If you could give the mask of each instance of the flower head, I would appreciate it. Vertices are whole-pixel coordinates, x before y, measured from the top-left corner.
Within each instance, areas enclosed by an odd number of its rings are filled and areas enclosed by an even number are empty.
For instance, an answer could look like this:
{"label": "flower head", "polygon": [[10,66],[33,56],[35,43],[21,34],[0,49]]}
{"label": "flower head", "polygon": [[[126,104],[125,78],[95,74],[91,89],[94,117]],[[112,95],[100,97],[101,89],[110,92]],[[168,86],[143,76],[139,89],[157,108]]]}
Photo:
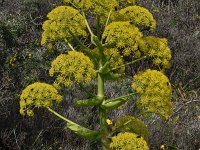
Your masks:
{"label": "flower head", "polygon": [[166,119],[171,115],[172,111],[171,97],[172,91],[171,86],[167,77],[162,73],[158,71],[149,69],[147,70],[139,73],[133,77],[134,81],[132,84],[132,88],[136,90],[136,92],[140,94],[140,96],[137,102],[138,106],[145,109],[147,113],[157,113],[162,117]]}
{"label": "flower head", "polygon": [[166,69],[170,67],[171,53],[170,48],[169,50],[167,39],[163,38],[158,38],[153,36],[143,37],[144,41],[144,45],[142,49],[143,49],[145,54],[154,59],[153,60],[154,65],[159,66],[160,66],[164,69]]}
{"label": "flower head", "polygon": [[23,90],[21,95],[20,98],[20,114],[24,115],[27,114],[28,116],[32,116],[34,115],[33,110],[35,107],[40,108],[38,107],[43,107],[48,108],[46,107],[51,107],[53,101],[55,101],[59,103],[62,99],[62,97],[55,88],[51,85],[44,83],[37,82],[28,86]]}
{"label": "flower head", "polygon": [[149,149],[147,144],[145,140],[141,137],[136,134],[128,132],[124,132],[126,133],[120,133],[116,136],[112,137],[112,142],[110,144],[110,148],[113,150],[147,150]]}
{"label": "flower head", "polygon": [[99,20],[100,18],[100,23],[103,24],[105,23],[108,17],[110,12],[111,12],[112,15],[114,11],[115,13],[114,9],[115,11],[115,8],[119,6],[119,4],[117,0],[94,0],[93,9],[94,11],[93,12],[94,14],[99,16],[100,17]]}
{"label": "flower head", "polygon": [[69,51],[68,54],[62,54],[60,55],[52,62],[51,67],[49,71],[50,76],[56,76],[56,81],[55,79],[54,85],[59,88],[59,85],[70,86],[74,83],[77,82],[77,83],[84,82],[89,82],[96,76],[96,72],[95,72],[93,63],[92,62],[89,57],[85,56],[82,52],[73,51]]}
{"label": "flower head", "polygon": [[42,39],[41,44],[43,45],[47,43],[48,42],[61,40],[68,39],[66,40],[71,40],[72,38],[72,34],[71,36],[70,32],[77,36],[86,36],[85,27],[86,29],[84,18],[79,12],[79,11],[69,6],[59,6],[54,9],[47,15],[48,19],[43,23],[43,27],[42,27],[44,31],[42,35]]}
{"label": "flower head", "polygon": [[138,6],[129,6],[125,8],[120,10],[119,13],[124,16],[124,19],[128,21],[131,21],[135,26],[140,27],[144,27],[142,26],[148,27],[152,30],[154,30],[156,27],[156,22],[154,18],[153,17],[153,16],[146,8]]}
{"label": "flower head", "polygon": [[142,42],[142,34],[137,27],[134,26],[129,23],[131,22],[113,22],[107,26],[103,34],[103,39],[104,39],[106,44],[116,45],[113,47],[120,50],[124,56],[128,56],[132,54],[133,57],[140,57],[140,53],[138,49],[140,42]]}

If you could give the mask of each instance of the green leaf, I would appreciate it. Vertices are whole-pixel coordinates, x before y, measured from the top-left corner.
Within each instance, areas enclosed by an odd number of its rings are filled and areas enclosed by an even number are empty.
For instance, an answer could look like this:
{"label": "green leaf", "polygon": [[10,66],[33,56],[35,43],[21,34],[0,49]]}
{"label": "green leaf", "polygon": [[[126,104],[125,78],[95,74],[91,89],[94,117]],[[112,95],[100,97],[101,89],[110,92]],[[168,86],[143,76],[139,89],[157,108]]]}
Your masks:
{"label": "green leaf", "polygon": [[135,93],[131,93],[131,94],[126,95],[118,97],[119,98],[104,100],[106,101],[102,102],[101,106],[103,109],[110,110],[115,109],[120,106],[127,102],[128,101],[133,97],[134,94],[135,96]]}
{"label": "green leaf", "polygon": [[123,132],[123,131],[127,132],[131,132],[143,137],[146,141],[148,141],[149,135],[148,129],[147,128],[145,124],[139,119],[132,116],[130,116],[126,115],[128,116],[123,116],[117,120],[115,124],[112,129],[113,134],[114,133]]}
{"label": "green leaf", "polygon": [[91,106],[95,106],[100,104],[100,103],[104,100],[97,97],[93,98],[84,100],[75,100],[74,104],[77,106],[85,106],[86,107]]}
{"label": "green leaf", "polygon": [[86,139],[94,141],[100,139],[101,137],[101,133],[96,131],[91,130],[81,126],[75,123],[67,123],[66,129],[67,128],[68,128],[73,131],[73,132],[81,137],[86,138]]}
{"label": "green leaf", "polygon": [[103,104],[100,106],[104,109],[109,110],[115,109],[127,102],[128,101],[126,101],[123,99],[117,99],[119,100],[112,101],[108,103]]}
{"label": "green leaf", "polygon": [[58,117],[68,123],[67,124],[67,125],[65,129],[68,128],[78,135],[84,138],[91,140],[97,140],[101,138],[101,133],[96,131],[91,130],[79,125],[68,119],[56,112],[52,109],[48,107],[47,109],[52,113]]}

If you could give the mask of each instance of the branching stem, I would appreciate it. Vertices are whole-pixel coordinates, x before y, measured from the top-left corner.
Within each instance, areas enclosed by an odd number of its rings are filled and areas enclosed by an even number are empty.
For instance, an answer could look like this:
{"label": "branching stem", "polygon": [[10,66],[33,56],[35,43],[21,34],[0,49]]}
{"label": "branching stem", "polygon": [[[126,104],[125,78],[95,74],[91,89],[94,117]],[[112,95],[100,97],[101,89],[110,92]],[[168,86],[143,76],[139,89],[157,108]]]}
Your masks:
{"label": "branching stem", "polygon": [[91,37],[95,36],[94,35],[94,34],[91,29],[87,20],[84,12],[82,12],[86,25],[88,30],[89,30]]}
{"label": "branching stem", "polygon": [[64,40],[70,48],[71,50],[75,51],[74,47],[67,41],[67,39]]}
{"label": "branching stem", "polygon": [[116,67],[112,69],[111,70],[111,71],[116,70],[122,67],[124,67],[128,65],[133,64],[137,62],[145,59],[149,57],[145,56],[144,56],[142,57],[137,59],[133,61],[120,66]]}
{"label": "branching stem", "polygon": [[111,9],[108,15],[106,22],[105,27],[107,26],[110,19],[111,13],[112,13],[112,9]]}

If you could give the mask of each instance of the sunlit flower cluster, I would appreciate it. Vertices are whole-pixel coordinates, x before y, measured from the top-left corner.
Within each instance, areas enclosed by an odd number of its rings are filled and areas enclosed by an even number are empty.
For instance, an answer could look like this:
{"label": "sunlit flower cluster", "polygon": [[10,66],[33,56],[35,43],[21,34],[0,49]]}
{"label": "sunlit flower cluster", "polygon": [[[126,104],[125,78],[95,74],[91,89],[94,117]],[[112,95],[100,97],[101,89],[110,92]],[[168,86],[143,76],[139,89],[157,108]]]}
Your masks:
{"label": "sunlit flower cluster", "polygon": [[136,90],[136,92],[140,94],[140,96],[137,102],[137,103],[140,108],[144,108],[145,111],[149,113],[157,113],[162,117],[166,119],[170,116],[172,112],[172,108],[171,99],[172,91],[171,86],[168,79],[164,74],[159,71],[155,70],[151,70],[149,69],[143,72],[140,72],[136,75],[133,77],[134,81],[132,84],[132,88]]}
{"label": "sunlit flower cluster", "polygon": [[110,148],[113,150],[147,150],[149,149],[147,144],[145,140],[141,137],[136,134],[127,132],[123,133],[120,133],[116,136],[112,137],[112,142],[110,144]]}
{"label": "sunlit flower cluster", "polygon": [[147,141],[148,141],[149,135],[148,129],[147,128],[145,124],[139,119],[132,116],[123,116],[119,118],[118,118],[115,124],[112,129],[115,132],[116,131],[120,132],[119,131],[131,132],[141,136]]}
{"label": "sunlit flower cluster", "polygon": [[34,108],[45,107],[43,108],[51,107],[52,103],[52,101],[55,101],[59,103],[62,99],[62,97],[55,88],[51,85],[44,83],[37,82],[28,86],[23,90],[21,95],[20,98],[20,114],[23,115],[27,114],[29,116],[33,116],[34,114],[33,110]]}
{"label": "sunlit flower cluster", "polygon": [[125,8],[120,10],[119,13],[125,17],[125,20],[130,21],[136,26],[139,27],[150,27],[151,30],[154,30],[156,27],[156,23],[155,19],[154,19],[152,14],[146,9],[144,7],[136,6],[129,6]]}
{"label": "sunlit flower cluster", "polygon": [[47,43],[48,42],[62,40],[66,39],[68,41],[72,39],[72,34],[71,36],[70,32],[77,36],[86,36],[85,27],[86,27],[85,23],[84,18],[79,12],[79,11],[71,7],[67,6],[59,6],[51,11],[48,15],[48,20],[47,20],[43,23],[43,27],[42,27],[44,31],[42,34],[42,38],[41,43],[43,45]]}
{"label": "sunlit flower cluster", "polygon": [[123,67],[119,67],[121,68],[114,70],[119,73],[124,73],[125,71],[125,66],[123,66],[124,64],[123,58],[117,50],[118,49],[111,48],[109,49],[105,49],[104,53],[108,58],[109,59],[110,59],[109,63],[110,69],[114,69],[120,66],[121,66]]}
{"label": "sunlit flower cluster", "polygon": [[147,36],[149,37],[144,37],[144,43],[142,44],[145,44],[142,49],[144,49],[144,50],[146,54],[147,55],[153,58],[153,61],[154,65],[160,66],[164,69],[165,69],[170,67],[171,53],[170,48],[169,50],[167,39],[163,38],[159,38],[152,36]]}
{"label": "sunlit flower cluster", "polygon": [[117,0],[94,0],[94,4],[93,6],[94,10],[94,14],[95,14],[99,16],[100,16],[100,22],[101,24],[105,24],[106,21],[110,12],[112,12],[113,13],[116,7],[117,8],[119,6],[119,2],[118,4]]}
{"label": "sunlit flower cluster", "polygon": [[85,56],[82,52],[73,51],[69,51],[68,54],[61,54],[52,62],[51,67],[49,71],[50,76],[56,76],[56,81],[55,79],[54,86],[59,89],[60,85],[64,85],[66,87],[71,86],[73,83],[78,82],[76,83],[85,82],[89,82],[96,76],[96,72],[95,72],[93,63],[92,62],[89,57]]}
{"label": "sunlit flower cluster", "polygon": [[114,8],[118,6],[118,4],[117,0],[108,0],[110,1],[106,0],[94,0],[94,10],[96,14],[99,13],[100,14],[104,14],[104,12],[109,12],[110,10],[114,10]]}
{"label": "sunlit flower cluster", "polygon": [[71,4],[73,4],[73,6],[76,6],[74,7],[79,8],[83,10],[87,10],[93,6],[93,0],[63,0],[63,2]]}
{"label": "sunlit flower cluster", "polygon": [[139,50],[138,51],[138,47],[142,41],[142,34],[137,27],[136,27],[132,25],[128,22],[113,22],[107,26],[103,34],[103,39],[104,39],[106,44],[115,45],[115,49],[116,48],[122,52],[123,56],[128,56],[132,55],[134,57],[140,57],[141,54]]}

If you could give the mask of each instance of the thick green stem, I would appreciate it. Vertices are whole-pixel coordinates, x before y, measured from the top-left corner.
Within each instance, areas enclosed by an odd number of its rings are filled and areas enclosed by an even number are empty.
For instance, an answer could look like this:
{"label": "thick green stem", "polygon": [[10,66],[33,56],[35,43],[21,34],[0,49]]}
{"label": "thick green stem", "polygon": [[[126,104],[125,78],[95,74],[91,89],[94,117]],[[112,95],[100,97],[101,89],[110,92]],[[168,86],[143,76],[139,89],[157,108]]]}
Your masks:
{"label": "thick green stem", "polygon": [[[107,113],[105,109],[99,107],[100,124],[102,136],[101,142],[102,140],[102,148],[103,150],[107,150],[107,145],[108,145],[106,141],[106,137],[108,133],[107,129],[107,125],[106,121],[107,117]],[[99,71],[98,76],[98,91],[97,96],[102,99],[103,102],[105,100],[104,91],[104,78],[103,73],[102,75]],[[101,68],[102,68],[104,64],[103,63],[104,56],[103,54],[103,50],[104,50],[102,45],[100,41],[98,44],[97,44],[100,56],[99,65],[99,70],[101,70]]]}
{"label": "thick green stem", "polygon": [[[100,122],[101,132],[103,136],[102,137],[102,148],[103,150],[107,150],[106,138],[107,134],[107,126],[106,122],[107,116],[106,112],[107,113],[105,109],[99,108]],[[99,97],[103,99],[104,99],[104,80],[101,74],[99,72],[98,77],[98,97]],[[100,62],[100,66],[102,66],[101,64]]]}
{"label": "thick green stem", "polygon": [[99,72],[98,74],[98,95],[97,93],[98,97],[99,97],[103,98],[104,96],[104,80],[101,74]]}
{"label": "thick green stem", "polygon": [[100,113],[100,124],[102,132],[106,132],[107,130],[107,128],[106,117],[107,119],[106,110],[101,108],[99,109]]}
{"label": "thick green stem", "polygon": [[[97,94],[99,98],[105,99],[104,98],[104,80],[102,74],[98,73],[98,94]],[[100,113],[99,111],[100,115],[100,122],[101,130],[102,132],[106,132],[107,131],[106,127],[107,129],[106,121],[106,117],[107,119],[106,114],[106,110],[105,110],[101,108],[99,109]],[[100,60],[100,69],[102,66],[102,64]]]}
{"label": "thick green stem", "polygon": [[107,113],[105,109],[99,108],[100,114],[100,122],[102,137],[101,141],[102,143],[102,150],[108,150],[109,148],[109,144],[107,140],[108,131],[107,130],[107,123],[106,122],[107,116],[106,112]]}

